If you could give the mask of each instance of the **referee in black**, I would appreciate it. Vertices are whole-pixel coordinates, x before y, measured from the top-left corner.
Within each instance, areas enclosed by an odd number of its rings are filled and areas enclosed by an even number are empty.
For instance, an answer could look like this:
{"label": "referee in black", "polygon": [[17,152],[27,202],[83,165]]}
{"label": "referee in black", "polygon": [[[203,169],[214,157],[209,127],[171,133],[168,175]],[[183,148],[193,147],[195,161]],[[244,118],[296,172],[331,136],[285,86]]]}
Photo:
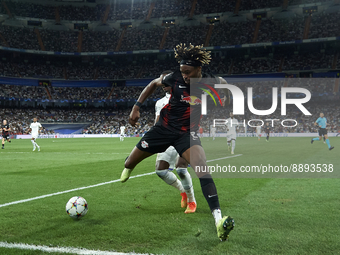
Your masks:
{"label": "referee in black", "polygon": [[266,123],[266,125],[264,129],[265,129],[265,132],[267,136],[266,137],[266,142],[269,142],[270,130],[269,123]]}

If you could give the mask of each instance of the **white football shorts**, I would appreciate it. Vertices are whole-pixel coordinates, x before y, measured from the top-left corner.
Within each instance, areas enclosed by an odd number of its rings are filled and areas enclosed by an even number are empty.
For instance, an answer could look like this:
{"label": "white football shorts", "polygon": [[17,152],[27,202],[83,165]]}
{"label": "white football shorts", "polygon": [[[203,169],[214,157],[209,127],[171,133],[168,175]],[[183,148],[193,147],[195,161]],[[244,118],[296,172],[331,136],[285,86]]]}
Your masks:
{"label": "white football shorts", "polygon": [[159,153],[158,152],[156,161],[162,160],[168,162],[170,166],[169,167],[170,169],[174,169],[175,168],[176,160],[178,156],[178,154],[176,150],[173,146],[169,146],[167,150],[166,151],[162,153]]}

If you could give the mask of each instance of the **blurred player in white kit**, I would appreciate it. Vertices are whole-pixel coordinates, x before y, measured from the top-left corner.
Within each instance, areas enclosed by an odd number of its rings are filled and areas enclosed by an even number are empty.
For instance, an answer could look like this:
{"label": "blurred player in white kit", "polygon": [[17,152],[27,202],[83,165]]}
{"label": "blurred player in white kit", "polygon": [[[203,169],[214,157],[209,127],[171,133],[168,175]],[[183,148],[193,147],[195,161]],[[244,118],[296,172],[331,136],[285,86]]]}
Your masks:
{"label": "blurred player in white kit", "polygon": [[126,126],[125,128],[125,126],[121,126],[120,129],[120,141],[124,141],[125,133]]}
{"label": "blurred player in white kit", "polygon": [[236,143],[236,139],[237,133],[236,135],[236,130],[238,127],[238,120],[234,118],[234,116],[232,112],[230,112],[230,118],[227,119],[226,128],[227,126],[227,139],[228,149],[229,151],[231,147],[231,154],[234,154],[235,147]]}
{"label": "blurred player in white kit", "polygon": [[42,130],[42,126],[38,121],[37,123],[37,118],[34,118],[32,123],[30,125],[30,129],[31,137],[32,135],[31,141],[33,145],[33,151],[37,150],[36,149],[36,147],[38,147],[38,151],[40,151],[40,146],[36,143],[36,139],[37,139],[40,133],[41,128]]}
{"label": "blurred player in white kit", "polygon": [[216,132],[216,127],[214,126],[211,127],[211,132],[213,139],[214,140],[215,140]]}
{"label": "blurred player in white kit", "polygon": [[258,141],[260,141],[261,133],[261,126],[257,126],[256,128],[256,132],[258,139]]}

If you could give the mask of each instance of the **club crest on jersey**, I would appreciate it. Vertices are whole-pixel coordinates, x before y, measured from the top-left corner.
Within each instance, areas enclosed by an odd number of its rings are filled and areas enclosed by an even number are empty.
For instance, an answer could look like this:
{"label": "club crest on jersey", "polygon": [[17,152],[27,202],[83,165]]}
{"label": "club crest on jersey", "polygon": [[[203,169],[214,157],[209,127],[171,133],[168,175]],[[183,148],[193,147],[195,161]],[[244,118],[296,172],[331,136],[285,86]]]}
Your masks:
{"label": "club crest on jersey", "polygon": [[190,104],[191,105],[201,105],[202,103],[201,99],[195,96],[188,96],[184,97],[182,94],[181,98],[181,102],[185,102]]}
{"label": "club crest on jersey", "polygon": [[146,141],[142,141],[141,144],[142,148],[148,148],[149,146],[147,142]]}

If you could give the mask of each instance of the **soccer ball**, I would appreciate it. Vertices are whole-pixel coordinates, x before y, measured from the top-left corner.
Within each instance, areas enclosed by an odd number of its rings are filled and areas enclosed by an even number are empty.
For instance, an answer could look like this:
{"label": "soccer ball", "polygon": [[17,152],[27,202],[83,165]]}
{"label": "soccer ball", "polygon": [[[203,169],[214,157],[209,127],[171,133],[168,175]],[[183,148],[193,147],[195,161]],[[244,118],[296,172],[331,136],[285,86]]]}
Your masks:
{"label": "soccer ball", "polygon": [[88,210],[88,206],[87,202],[83,197],[75,196],[74,196],[67,202],[66,207],[66,211],[69,216],[74,219],[78,219],[82,217],[86,214]]}

